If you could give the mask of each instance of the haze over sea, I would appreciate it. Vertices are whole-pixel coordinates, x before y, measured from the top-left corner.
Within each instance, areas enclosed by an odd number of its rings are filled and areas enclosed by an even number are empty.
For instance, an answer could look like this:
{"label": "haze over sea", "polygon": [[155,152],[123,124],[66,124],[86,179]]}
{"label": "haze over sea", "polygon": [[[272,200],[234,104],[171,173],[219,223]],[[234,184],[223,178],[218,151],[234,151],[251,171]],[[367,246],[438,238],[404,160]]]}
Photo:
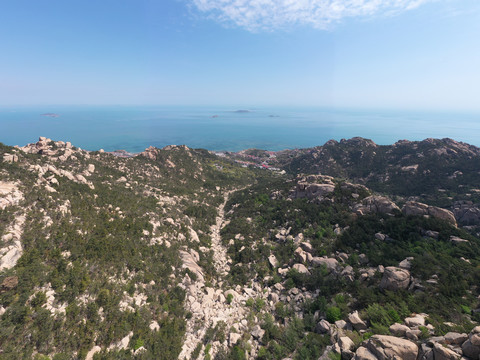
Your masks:
{"label": "haze over sea", "polygon": [[[275,151],[286,149],[311,147],[323,144],[330,139],[337,140],[359,136],[371,139],[378,144],[391,144],[400,139],[417,140],[448,137],[475,145],[480,147],[480,113],[446,113],[382,110],[364,110],[317,108],[266,108],[202,107],[163,107],[144,106],[140,107],[66,106],[0,108],[0,141],[8,145],[23,145],[36,141],[39,136],[45,136],[55,140],[71,141],[73,145],[89,150],[103,149],[109,151],[122,149],[131,152],[140,152],[149,146],[162,147],[172,144],[185,144],[190,147],[219,151],[237,151],[249,148],[257,148]],[[59,117],[41,116],[45,113],[56,113]]]}

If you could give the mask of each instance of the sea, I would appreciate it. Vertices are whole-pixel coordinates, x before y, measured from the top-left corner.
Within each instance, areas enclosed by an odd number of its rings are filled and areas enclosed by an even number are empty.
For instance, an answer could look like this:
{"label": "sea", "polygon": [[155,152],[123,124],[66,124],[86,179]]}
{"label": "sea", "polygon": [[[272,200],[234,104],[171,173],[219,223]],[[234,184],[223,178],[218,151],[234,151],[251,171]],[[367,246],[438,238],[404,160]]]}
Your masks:
{"label": "sea", "polygon": [[[56,140],[69,141],[75,146],[91,151],[102,149],[106,151],[123,150],[134,153],[140,152],[149,146],[162,147],[173,144],[218,151],[238,151],[249,147],[274,151],[322,145],[330,139],[339,140],[358,136],[370,139],[381,145],[392,144],[399,140],[422,140],[426,138],[451,138],[480,147],[480,113],[467,113],[388,110],[370,110],[360,109],[269,107],[259,108],[164,106],[45,106],[41,107],[0,107],[0,142],[9,145],[23,145],[37,141],[40,135]],[[56,118],[44,114],[57,114]]]}

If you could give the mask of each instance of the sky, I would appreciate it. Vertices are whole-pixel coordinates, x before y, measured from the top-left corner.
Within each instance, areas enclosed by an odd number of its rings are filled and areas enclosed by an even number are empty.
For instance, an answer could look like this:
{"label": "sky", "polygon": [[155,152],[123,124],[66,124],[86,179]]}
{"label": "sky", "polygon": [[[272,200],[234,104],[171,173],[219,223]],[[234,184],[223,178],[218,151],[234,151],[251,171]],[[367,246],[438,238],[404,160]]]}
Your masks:
{"label": "sky", "polygon": [[0,106],[30,105],[194,105],[344,107],[360,108],[480,111],[480,2],[476,0],[95,0],[0,0]]}

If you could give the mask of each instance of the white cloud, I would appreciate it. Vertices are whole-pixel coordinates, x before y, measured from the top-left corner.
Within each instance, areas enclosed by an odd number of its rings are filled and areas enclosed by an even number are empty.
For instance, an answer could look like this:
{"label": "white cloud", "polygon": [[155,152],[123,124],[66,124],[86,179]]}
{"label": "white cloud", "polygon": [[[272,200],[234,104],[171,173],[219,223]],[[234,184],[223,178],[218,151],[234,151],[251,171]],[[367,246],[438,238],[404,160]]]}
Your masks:
{"label": "white cloud", "polygon": [[325,29],[345,18],[381,16],[389,16],[414,9],[425,3],[434,0],[190,0],[197,9],[211,17],[225,24],[233,24],[251,31],[270,30],[296,25],[307,25],[321,29]]}

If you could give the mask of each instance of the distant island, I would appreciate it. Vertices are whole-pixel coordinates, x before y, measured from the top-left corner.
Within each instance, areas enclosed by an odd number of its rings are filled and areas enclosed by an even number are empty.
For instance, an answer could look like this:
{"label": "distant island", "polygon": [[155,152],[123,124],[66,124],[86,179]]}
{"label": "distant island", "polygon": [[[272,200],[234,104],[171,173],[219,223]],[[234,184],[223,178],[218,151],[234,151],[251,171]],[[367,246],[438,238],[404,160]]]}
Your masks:
{"label": "distant island", "polygon": [[248,110],[241,110],[243,109],[234,111],[236,113],[249,113],[252,111]]}
{"label": "distant island", "polygon": [[55,118],[60,116],[59,114],[53,113],[43,113],[45,114],[41,114],[41,116],[51,117]]}

